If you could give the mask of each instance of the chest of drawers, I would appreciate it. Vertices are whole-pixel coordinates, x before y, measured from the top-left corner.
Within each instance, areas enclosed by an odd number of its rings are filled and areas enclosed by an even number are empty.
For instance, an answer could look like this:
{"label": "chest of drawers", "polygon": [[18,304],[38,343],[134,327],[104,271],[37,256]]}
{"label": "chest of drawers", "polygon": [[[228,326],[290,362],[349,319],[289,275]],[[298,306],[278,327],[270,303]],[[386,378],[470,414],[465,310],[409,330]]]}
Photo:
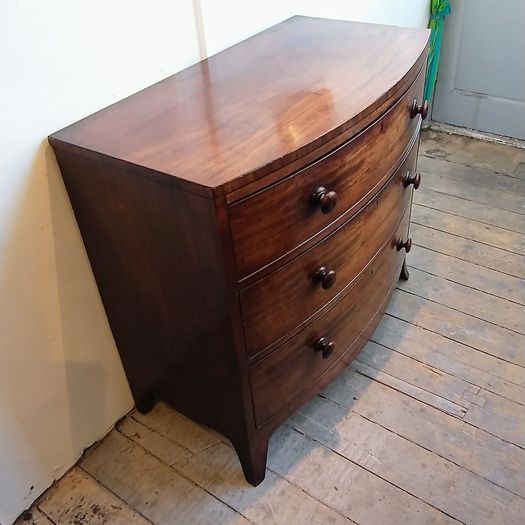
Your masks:
{"label": "chest of drawers", "polygon": [[264,478],[268,441],[273,431],[289,414],[330,382],[360,351],[381,318],[399,275],[407,277],[404,255],[411,248],[408,233],[412,192],[421,182],[415,171],[420,125],[428,106],[421,101],[428,31],[303,17],[294,17],[52,135],[49,140],[57,158],[137,407],[146,412],[160,398],[186,415],[223,433],[234,444],[247,480],[256,486]]}

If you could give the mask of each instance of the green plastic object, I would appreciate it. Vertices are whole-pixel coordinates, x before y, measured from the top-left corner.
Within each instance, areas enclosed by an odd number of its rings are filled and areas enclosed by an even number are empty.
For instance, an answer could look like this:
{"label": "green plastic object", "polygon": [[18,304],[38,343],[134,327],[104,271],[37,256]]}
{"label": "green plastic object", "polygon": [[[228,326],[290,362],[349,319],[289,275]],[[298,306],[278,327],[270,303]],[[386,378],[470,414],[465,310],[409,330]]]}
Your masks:
{"label": "green plastic object", "polygon": [[429,51],[428,55],[426,77],[424,91],[424,100],[431,101],[437,77],[439,59],[441,48],[444,21],[444,17],[451,13],[449,0],[431,0],[429,26],[431,33],[429,44]]}

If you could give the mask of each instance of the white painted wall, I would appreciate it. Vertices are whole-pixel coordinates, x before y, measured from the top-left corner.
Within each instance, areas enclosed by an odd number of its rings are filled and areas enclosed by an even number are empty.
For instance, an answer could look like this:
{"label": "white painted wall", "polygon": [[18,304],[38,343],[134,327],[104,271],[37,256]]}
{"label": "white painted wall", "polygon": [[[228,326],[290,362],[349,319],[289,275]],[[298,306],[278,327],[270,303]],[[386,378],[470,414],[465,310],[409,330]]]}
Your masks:
{"label": "white painted wall", "polygon": [[263,1],[255,0],[200,0],[206,45],[208,56],[212,55],[222,50],[286,19],[296,14],[295,7],[296,0],[267,0]]}
{"label": "white painted wall", "polygon": [[[62,475],[79,457],[83,449],[99,438],[132,406],[132,400],[75,221],[55,161],[46,140],[48,134],[185,67],[199,59],[199,49],[191,0],[111,0],[3,0],[0,6],[0,101],[2,114],[0,132],[0,525],[8,525],[56,478]],[[297,13],[318,16],[425,27],[427,23],[429,0],[406,0],[402,3],[391,0],[269,0],[265,2],[242,0],[202,0],[202,28],[210,55]]]}
{"label": "white painted wall", "polygon": [[296,13],[305,15],[382,24],[412,27],[428,27],[430,7],[430,0],[323,0],[295,0],[297,4]]}
{"label": "white painted wall", "polygon": [[356,21],[414,27],[428,27],[430,0],[404,0],[400,2],[396,0],[268,0],[264,1],[254,0],[200,0],[208,56],[216,53],[295,14]]}
{"label": "white painted wall", "polygon": [[78,459],[83,449],[105,434],[115,421],[132,407],[132,400],[63,184],[45,136],[199,60],[191,0],[89,0],[2,0],[0,7],[0,463],[0,524],[9,525],[37,496]]}

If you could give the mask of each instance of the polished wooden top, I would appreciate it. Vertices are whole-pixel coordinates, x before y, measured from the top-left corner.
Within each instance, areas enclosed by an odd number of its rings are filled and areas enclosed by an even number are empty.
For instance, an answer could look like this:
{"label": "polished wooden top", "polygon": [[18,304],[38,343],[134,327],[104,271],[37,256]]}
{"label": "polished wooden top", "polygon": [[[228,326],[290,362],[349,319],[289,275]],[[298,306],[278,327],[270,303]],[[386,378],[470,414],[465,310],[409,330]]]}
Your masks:
{"label": "polished wooden top", "polygon": [[52,135],[50,139],[54,146],[72,149],[85,148],[84,154],[101,154],[176,177],[177,182],[190,188],[197,186],[211,194],[231,191],[262,176],[273,165],[280,167],[317,147],[372,115],[371,109],[382,104],[389,98],[399,98],[409,75],[413,78],[422,65],[429,32],[425,30],[296,16],[215,55]]}

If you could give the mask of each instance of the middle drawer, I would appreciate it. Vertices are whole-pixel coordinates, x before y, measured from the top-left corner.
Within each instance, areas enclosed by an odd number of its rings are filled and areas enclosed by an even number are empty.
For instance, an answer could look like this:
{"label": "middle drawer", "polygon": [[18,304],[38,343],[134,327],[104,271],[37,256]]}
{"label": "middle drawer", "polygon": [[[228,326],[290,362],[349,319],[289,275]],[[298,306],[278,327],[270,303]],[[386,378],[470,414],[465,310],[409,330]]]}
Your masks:
{"label": "middle drawer", "polygon": [[312,248],[271,274],[241,291],[240,296],[247,356],[252,357],[302,324],[345,289],[363,270],[385,243],[391,240],[392,234],[399,223],[410,200],[411,190],[405,188],[403,182],[407,172],[414,172],[418,147],[414,147],[405,161],[390,179],[377,196],[373,199],[355,216]]}

